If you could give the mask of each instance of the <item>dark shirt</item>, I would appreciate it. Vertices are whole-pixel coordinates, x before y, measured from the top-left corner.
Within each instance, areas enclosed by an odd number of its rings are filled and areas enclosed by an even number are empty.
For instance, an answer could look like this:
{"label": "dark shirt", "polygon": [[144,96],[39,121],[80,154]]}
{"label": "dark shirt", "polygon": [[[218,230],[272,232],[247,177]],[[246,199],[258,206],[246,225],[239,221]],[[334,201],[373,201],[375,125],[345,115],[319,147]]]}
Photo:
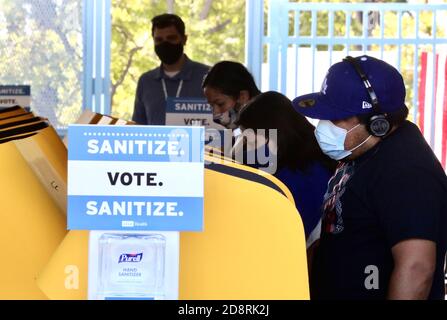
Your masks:
{"label": "dark shirt", "polygon": [[183,81],[179,97],[192,98],[203,98],[202,82],[209,69],[206,65],[193,61],[186,57],[186,61],[182,69],[178,74],[171,78],[166,75],[161,66],[145,73],[141,76],[138,82],[136,93],[134,109],[132,120],[139,124],[158,125],[164,125],[166,117],[166,99],[162,84],[162,79],[165,80],[168,97],[175,97],[181,81]]}
{"label": "dark shirt", "polygon": [[[430,293],[429,299],[444,299],[444,262],[446,253],[447,233],[447,179],[443,169],[417,127],[413,124],[407,121],[366,153],[352,162],[341,163],[329,184],[324,203],[322,229],[320,244],[316,252],[312,270],[311,293],[313,299],[386,299],[391,275],[394,267],[391,248],[398,243],[412,238],[429,240],[435,242],[437,251],[436,268]],[[378,279],[370,278],[376,274]]]}

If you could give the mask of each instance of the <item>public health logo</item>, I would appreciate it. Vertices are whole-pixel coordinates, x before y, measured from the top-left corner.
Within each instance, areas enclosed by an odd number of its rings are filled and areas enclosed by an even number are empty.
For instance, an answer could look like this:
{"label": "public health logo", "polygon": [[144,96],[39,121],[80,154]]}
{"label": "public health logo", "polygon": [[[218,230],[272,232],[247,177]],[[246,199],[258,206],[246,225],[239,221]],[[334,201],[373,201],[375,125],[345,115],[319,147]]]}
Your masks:
{"label": "public health logo", "polygon": [[127,262],[141,262],[143,254],[144,253],[138,253],[134,254],[122,254],[120,255],[118,263]]}

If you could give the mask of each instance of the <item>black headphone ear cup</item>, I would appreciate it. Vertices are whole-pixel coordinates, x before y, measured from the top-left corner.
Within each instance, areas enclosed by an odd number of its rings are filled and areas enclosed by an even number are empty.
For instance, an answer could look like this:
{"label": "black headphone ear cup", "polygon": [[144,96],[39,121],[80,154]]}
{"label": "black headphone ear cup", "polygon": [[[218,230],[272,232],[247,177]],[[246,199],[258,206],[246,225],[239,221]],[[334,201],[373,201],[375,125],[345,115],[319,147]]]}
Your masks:
{"label": "black headphone ear cup", "polygon": [[373,115],[369,120],[368,126],[368,130],[370,134],[376,137],[382,137],[386,136],[389,132],[391,128],[390,122],[389,121],[386,117],[385,115],[381,114],[377,115]]}

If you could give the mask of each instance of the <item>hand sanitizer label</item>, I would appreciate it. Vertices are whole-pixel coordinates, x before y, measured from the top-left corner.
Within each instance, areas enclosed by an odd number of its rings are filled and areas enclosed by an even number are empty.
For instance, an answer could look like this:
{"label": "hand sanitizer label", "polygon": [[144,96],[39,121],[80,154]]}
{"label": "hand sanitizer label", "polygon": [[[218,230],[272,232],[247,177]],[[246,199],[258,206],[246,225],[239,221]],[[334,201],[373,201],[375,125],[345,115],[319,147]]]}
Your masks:
{"label": "hand sanitizer label", "polygon": [[159,234],[149,234],[145,235],[137,234],[121,234],[105,233],[99,239],[99,253],[100,257],[99,266],[99,292],[106,297],[123,296],[147,297],[162,298],[164,295],[164,277],[165,255],[166,240],[164,236]]}
{"label": "hand sanitizer label", "polygon": [[122,254],[119,259],[119,262],[117,263],[128,262],[141,262],[141,258],[142,260],[143,253],[138,253],[140,254]]}

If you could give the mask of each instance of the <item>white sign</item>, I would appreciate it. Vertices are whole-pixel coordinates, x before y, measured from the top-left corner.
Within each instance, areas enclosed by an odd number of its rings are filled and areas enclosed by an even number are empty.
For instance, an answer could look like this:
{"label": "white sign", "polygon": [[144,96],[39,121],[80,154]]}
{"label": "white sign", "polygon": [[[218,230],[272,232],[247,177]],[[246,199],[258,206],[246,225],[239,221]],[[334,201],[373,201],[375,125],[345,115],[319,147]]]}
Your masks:
{"label": "white sign", "polygon": [[166,125],[175,126],[203,126],[207,128],[212,128],[218,130],[224,130],[225,128],[213,121],[213,114],[211,105],[207,101],[206,99],[200,98],[176,98],[170,97],[167,99],[166,116]]}
{"label": "white sign", "polygon": [[24,85],[20,86],[10,85],[0,85],[0,108],[12,107],[18,105],[24,108],[30,109],[31,97],[31,87]]}
{"label": "white sign", "polygon": [[204,161],[204,129],[199,127],[129,126],[71,125],[69,129],[68,180],[68,228],[82,230],[120,230],[201,231],[203,227]]}

